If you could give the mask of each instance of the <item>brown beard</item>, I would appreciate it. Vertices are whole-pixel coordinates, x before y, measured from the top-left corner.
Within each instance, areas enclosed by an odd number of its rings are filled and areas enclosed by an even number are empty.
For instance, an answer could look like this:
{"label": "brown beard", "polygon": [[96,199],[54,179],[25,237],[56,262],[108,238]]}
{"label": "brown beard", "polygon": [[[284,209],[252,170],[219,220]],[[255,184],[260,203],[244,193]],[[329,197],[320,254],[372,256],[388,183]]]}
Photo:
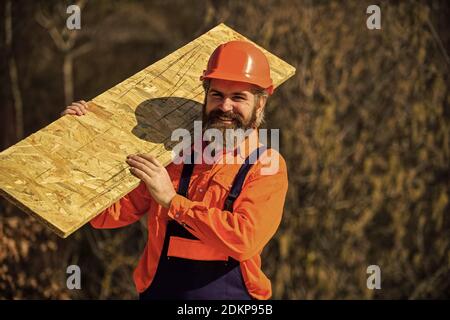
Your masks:
{"label": "brown beard", "polygon": [[[206,107],[207,106],[203,105],[203,111],[202,115],[203,119],[203,129],[208,129],[215,128],[220,130],[223,129],[249,129],[255,127],[256,119],[256,108],[253,109],[251,117],[247,122],[238,114],[233,113],[232,111],[224,112],[218,109],[212,111],[208,114],[206,114]],[[221,121],[221,118],[225,120],[230,120],[231,122],[230,124],[226,124]]]}
{"label": "brown beard", "polygon": [[[238,114],[233,113],[232,111],[224,112],[218,109],[212,111],[208,114],[206,114],[206,103],[202,107],[203,132],[208,129],[217,129],[221,132],[222,136],[223,145],[223,149],[225,149],[227,145],[227,140],[228,140],[226,132],[227,129],[242,129],[245,131],[248,129],[255,128],[256,126],[257,115],[256,114],[256,103],[253,109],[250,119],[246,121]],[[221,118],[225,120],[229,120],[232,122],[230,124],[222,123]],[[236,146],[239,142],[235,137],[234,145]]]}

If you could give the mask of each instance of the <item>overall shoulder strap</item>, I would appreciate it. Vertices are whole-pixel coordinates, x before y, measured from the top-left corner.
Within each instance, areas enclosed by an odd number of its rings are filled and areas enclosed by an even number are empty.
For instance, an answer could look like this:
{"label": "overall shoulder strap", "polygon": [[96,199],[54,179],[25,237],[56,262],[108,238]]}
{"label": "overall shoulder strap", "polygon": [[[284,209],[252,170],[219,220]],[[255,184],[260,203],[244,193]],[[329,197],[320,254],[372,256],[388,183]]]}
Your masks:
{"label": "overall shoulder strap", "polygon": [[181,176],[177,193],[187,198],[188,189],[190,181],[193,172],[194,166],[195,154],[193,151],[191,154],[191,159],[190,163],[186,164],[186,162],[183,166],[182,172]]}
{"label": "overall shoulder strap", "polygon": [[240,168],[235,178],[234,179],[233,184],[224,205],[224,210],[232,212],[233,210],[233,205],[235,201],[239,195],[242,189],[243,184],[247,174],[253,165],[259,158],[259,157],[268,147],[264,145],[254,150],[246,159],[244,163]]}

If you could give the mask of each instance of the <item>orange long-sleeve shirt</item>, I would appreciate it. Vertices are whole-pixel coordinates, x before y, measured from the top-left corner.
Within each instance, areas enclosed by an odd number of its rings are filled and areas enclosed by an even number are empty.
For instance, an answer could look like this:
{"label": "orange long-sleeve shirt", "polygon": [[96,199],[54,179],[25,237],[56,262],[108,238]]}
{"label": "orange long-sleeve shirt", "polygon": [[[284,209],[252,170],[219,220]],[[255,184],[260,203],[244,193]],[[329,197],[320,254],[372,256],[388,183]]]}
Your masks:
{"label": "orange long-sleeve shirt", "polygon": [[[246,178],[240,196],[235,200],[233,212],[223,210],[225,200],[241,164],[225,164],[217,163],[210,165],[204,163],[195,165],[188,191],[189,199],[177,194],[173,199],[169,208],[165,209],[153,200],[143,182],[135,189],[90,221],[94,228],[117,228],[131,224],[147,213],[148,217],[148,237],[146,246],[134,274],[134,279],[137,291],[141,293],[151,284],[157,268],[164,241],[168,219],[174,219],[183,225],[200,240],[190,251],[188,245],[184,251],[184,258],[198,259],[202,252],[213,252],[232,257],[239,262],[246,287],[252,297],[258,299],[269,299],[272,294],[270,281],[261,270],[261,251],[275,233],[280,223],[288,184],[286,165],[281,155],[272,149],[270,155],[265,152],[257,163],[253,165]],[[183,165],[170,164],[167,169],[176,190],[178,187]],[[271,175],[263,175],[261,169],[270,166],[266,161],[277,158],[279,168]],[[252,150],[247,153],[234,152],[233,157],[241,157],[241,163]]]}

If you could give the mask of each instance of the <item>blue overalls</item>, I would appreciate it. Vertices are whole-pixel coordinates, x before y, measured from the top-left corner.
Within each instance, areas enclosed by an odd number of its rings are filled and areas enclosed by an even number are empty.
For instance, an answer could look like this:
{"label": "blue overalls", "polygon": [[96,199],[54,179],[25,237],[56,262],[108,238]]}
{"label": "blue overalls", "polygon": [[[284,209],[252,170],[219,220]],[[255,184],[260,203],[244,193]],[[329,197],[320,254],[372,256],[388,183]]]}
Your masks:
{"label": "blue overalls", "polygon": [[[198,240],[195,236],[190,233],[187,229],[174,220],[169,220],[167,227],[163,247],[158,266],[152,284],[138,297],[142,300],[160,300],[164,299],[183,300],[206,300],[210,299],[217,300],[229,299],[238,300],[251,300],[242,276],[239,262],[229,256],[227,261],[203,261],[167,256],[169,241],[172,236]],[[239,170],[234,180],[229,194],[225,202],[224,209],[232,212],[234,202],[240,193],[246,176],[252,165],[249,159],[256,159],[266,150],[266,146],[261,146],[252,153],[245,161]],[[194,160],[189,164],[184,164],[179,186],[177,193],[186,197],[190,180],[194,166]]]}

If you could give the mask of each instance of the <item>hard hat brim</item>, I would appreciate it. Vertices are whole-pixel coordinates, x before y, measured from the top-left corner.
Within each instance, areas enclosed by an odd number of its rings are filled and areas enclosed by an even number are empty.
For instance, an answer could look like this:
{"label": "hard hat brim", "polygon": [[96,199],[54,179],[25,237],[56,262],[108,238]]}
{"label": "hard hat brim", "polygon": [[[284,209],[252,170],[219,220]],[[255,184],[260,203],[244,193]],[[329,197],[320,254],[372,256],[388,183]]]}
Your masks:
{"label": "hard hat brim", "polygon": [[273,84],[271,80],[269,81],[251,76],[246,74],[238,75],[221,71],[213,71],[209,73],[200,77],[200,80],[203,81],[209,79],[219,79],[224,80],[241,82],[253,84],[260,87],[265,90],[271,95],[273,92]]}

